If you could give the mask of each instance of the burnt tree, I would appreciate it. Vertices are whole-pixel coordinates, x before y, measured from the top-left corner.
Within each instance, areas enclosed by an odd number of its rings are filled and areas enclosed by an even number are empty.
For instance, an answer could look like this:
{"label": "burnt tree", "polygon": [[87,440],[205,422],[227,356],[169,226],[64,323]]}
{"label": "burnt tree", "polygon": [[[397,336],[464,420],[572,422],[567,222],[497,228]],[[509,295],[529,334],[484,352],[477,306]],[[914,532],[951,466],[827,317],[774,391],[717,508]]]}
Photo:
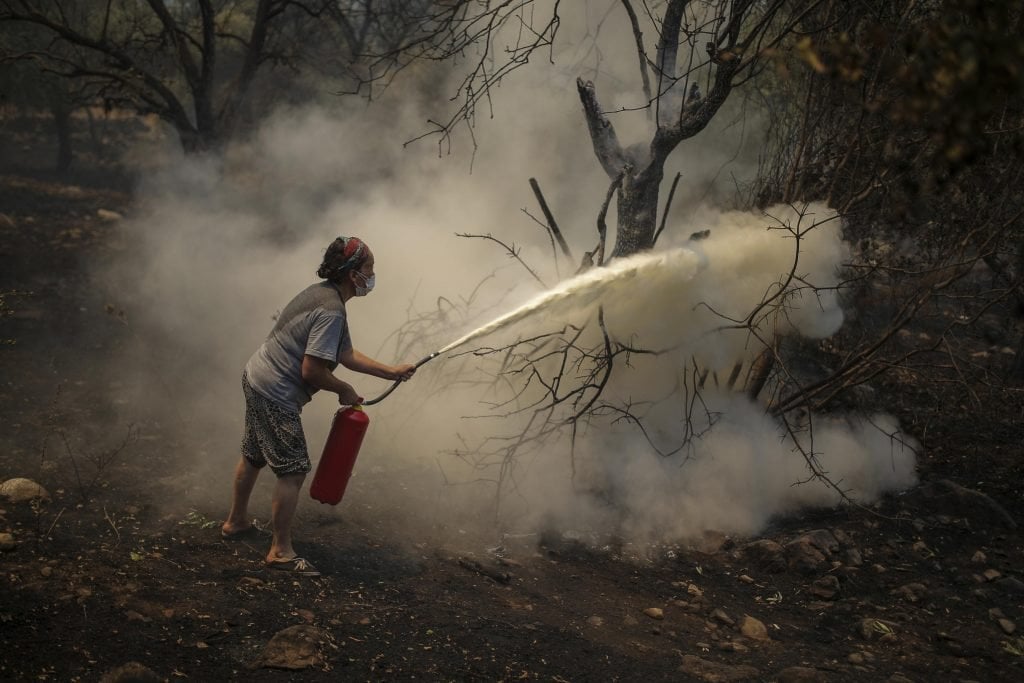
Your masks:
{"label": "burnt tree", "polygon": [[611,180],[620,179],[617,207],[617,239],[610,256],[623,256],[653,247],[655,241],[658,201],[667,158],[683,141],[696,136],[711,122],[734,89],[762,69],[766,57],[819,2],[720,0],[705,2],[670,0],[656,25],[657,37],[654,60],[649,57],[637,15],[629,0],[622,0],[637,47],[642,87],[655,128],[647,145],[622,146],[608,112],[601,108],[594,83],[578,79],[577,86],[596,157]]}

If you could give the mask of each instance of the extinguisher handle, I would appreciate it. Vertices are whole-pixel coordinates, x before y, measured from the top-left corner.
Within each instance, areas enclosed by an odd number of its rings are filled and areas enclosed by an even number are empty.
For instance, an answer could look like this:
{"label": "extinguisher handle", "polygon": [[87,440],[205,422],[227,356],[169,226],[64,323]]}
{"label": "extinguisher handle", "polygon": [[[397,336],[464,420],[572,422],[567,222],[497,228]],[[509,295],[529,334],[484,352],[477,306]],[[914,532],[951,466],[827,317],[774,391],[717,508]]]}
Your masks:
{"label": "extinguisher handle", "polygon": [[[368,401],[364,401],[362,405],[368,406],[376,404],[380,402],[393,392],[404,380],[396,380],[384,393],[377,397]],[[418,368],[427,362],[438,356],[440,352],[434,352],[425,357],[415,364],[414,368]]]}

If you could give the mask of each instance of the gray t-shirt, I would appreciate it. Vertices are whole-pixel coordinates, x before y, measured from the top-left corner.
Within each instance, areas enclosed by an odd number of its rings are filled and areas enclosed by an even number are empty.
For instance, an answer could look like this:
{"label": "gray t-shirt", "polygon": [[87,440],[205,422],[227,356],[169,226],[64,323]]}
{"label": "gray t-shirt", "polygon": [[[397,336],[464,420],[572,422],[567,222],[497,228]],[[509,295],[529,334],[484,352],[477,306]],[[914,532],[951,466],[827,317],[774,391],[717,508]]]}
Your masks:
{"label": "gray t-shirt", "polygon": [[344,304],[337,289],[327,280],[308,287],[291,300],[280,314],[272,331],[260,348],[250,357],[245,369],[246,378],[254,390],[268,399],[288,408],[301,411],[302,406],[310,401],[317,389],[304,382],[301,375],[303,355],[308,355],[328,360],[332,370],[336,367],[341,353],[352,348]]}

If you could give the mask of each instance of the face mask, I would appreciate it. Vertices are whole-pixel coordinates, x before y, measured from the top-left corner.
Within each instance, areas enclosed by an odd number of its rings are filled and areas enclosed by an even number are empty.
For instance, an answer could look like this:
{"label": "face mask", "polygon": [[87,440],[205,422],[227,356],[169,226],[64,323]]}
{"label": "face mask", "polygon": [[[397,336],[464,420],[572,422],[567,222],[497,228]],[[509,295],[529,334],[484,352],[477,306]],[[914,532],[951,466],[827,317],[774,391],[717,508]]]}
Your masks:
{"label": "face mask", "polygon": [[371,291],[372,291],[375,285],[375,275],[367,276],[357,270],[355,274],[363,278],[364,286],[362,287],[355,285],[355,296],[365,296]]}

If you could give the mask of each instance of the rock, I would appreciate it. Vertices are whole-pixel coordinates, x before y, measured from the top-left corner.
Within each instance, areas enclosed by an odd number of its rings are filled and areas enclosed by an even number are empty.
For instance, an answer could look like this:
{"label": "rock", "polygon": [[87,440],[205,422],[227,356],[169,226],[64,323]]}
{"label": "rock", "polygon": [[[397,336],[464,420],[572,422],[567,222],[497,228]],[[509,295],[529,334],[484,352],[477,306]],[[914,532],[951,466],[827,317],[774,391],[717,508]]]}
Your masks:
{"label": "rock", "polygon": [[639,622],[634,616],[630,615],[626,615],[623,620],[623,625],[628,626],[635,626],[639,624]]}
{"label": "rock", "polygon": [[984,571],[982,575],[985,580],[990,582],[999,578],[1003,575],[997,570],[991,568]]}
{"label": "rock", "polygon": [[694,584],[689,584],[687,588],[687,593],[690,595],[698,598],[703,597],[703,591],[698,587]]}
{"label": "rock", "polygon": [[0,213],[0,227],[8,229],[16,229],[16,224],[11,217],[4,213]]}
{"label": "rock", "polygon": [[720,551],[728,542],[728,537],[722,532],[711,530],[707,530],[703,532],[701,539],[692,546],[697,551],[706,554],[712,555]]}
{"label": "rock", "polygon": [[50,494],[41,485],[27,478],[13,478],[0,485],[0,495],[15,503],[22,502],[28,502],[36,499],[40,499],[46,501],[50,500]]}
{"label": "rock", "polygon": [[995,581],[995,585],[1007,593],[1020,594],[1024,594],[1024,583],[1013,577],[1006,577]]}
{"label": "rock", "polygon": [[164,679],[159,676],[150,669],[142,664],[137,662],[130,662],[110,670],[101,677],[100,683],[161,683]]}
{"label": "rock", "polygon": [[771,573],[779,573],[786,570],[786,561],[782,546],[771,540],[763,539],[747,544],[742,550],[744,557],[748,558],[758,569]]}
{"label": "rock", "polygon": [[827,683],[828,679],[823,672],[813,668],[797,666],[791,666],[777,673],[773,679],[779,683]]}
{"label": "rock", "polygon": [[643,610],[643,614],[651,618],[656,620],[660,620],[664,619],[664,614],[661,608],[654,607],[650,607]]}
{"label": "rock", "polygon": [[876,563],[871,566],[872,571],[877,574],[882,574],[887,572],[887,568],[880,564]]}
{"label": "rock", "polygon": [[43,566],[40,570],[41,575],[46,578],[50,577],[53,573],[53,567],[46,565],[48,566]]}
{"label": "rock", "polygon": [[960,657],[989,656],[979,648],[967,644],[956,637],[944,632],[938,632],[935,637],[937,650],[942,654]]}
{"label": "rock", "polygon": [[860,619],[855,630],[863,639],[868,641],[885,639],[891,637],[894,633],[895,624],[892,622],[871,618]]}
{"label": "rock", "polygon": [[914,553],[921,557],[926,559],[934,556],[935,553],[929,548],[925,542],[920,540],[912,543],[911,549]]}
{"label": "rock", "polygon": [[907,583],[892,591],[890,594],[900,596],[912,603],[916,603],[923,599],[927,594],[928,590],[926,586],[920,583]]}
{"label": "rock", "polygon": [[757,619],[745,614],[740,624],[740,631],[743,636],[756,640],[769,640],[769,636],[768,631],[764,623]]}
{"label": "rock", "polygon": [[755,580],[751,577],[745,574],[738,576],[739,580],[744,583],[749,584],[753,584]]}
{"label": "rock", "polygon": [[726,625],[731,626],[735,625],[735,621],[723,610],[718,607],[711,612],[710,617],[712,619]]}
{"label": "rock", "polygon": [[865,661],[863,654],[855,652],[848,655],[847,660],[850,663],[856,665],[863,665]]}
{"label": "rock", "polygon": [[987,562],[987,557],[985,553],[978,549],[971,558],[971,562],[977,564],[983,564]]}
{"label": "rock", "polygon": [[588,617],[587,622],[590,626],[598,627],[603,626],[604,622],[603,618],[597,615]]}
{"label": "rock", "polygon": [[730,683],[734,681],[740,681],[756,679],[760,676],[758,669],[745,665],[729,665],[706,660],[693,655],[683,655],[682,664],[679,669],[682,672],[708,683]]}
{"label": "rock", "polygon": [[833,599],[840,590],[840,584],[838,578],[832,574],[828,574],[818,579],[812,583],[809,592],[815,596],[827,600]]}
{"label": "rock", "polygon": [[749,648],[737,641],[725,641],[718,644],[718,649],[727,652],[735,652],[740,653],[749,651]]}
{"label": "rock", "polygon": [[122,214],[115,211],[104,209],[98,209],[96,213],[97,217],[105,221],[118,221],[123,218]]}
{"label": "rock", "polygon": [[786,544],[785,553],[788,568],[806,574],[816,573],[821,565],[826,561],[825,555],[814,545],[807,540],[801,538]]}
{"label": "rock", "polygon": [[887,679],[886,683],[913,683],[913,681],[899,673],[894,673]]}
{"label": "rock", "polygon": [[8,533],[0,533],[0,551],[4,552],[14,550],[17,544],[12,534]]}
{"label": "rock", "polygon": [[949,514],[971,518],[972,520],[1016,530],[1018,524],[1009,513],[991,498],[985,494],[975,490],[969,489],[949,480],[941,480],[920,487],[913,492],[914,496],[924,499],[931,507]]}
{"label": "rock", "polygon": [[1013,635],[1016,630],[1016,626],[1014,622],[1005,618],[1001,618],[996,621],[1005,634],[1009,635]]}
{"label": "rock", "polygon": [[835,536],[831,531],[824,529],[818,529],[806,533],[796,539],[798,541],[804,541],[808,542],[828,557],[839,550],[839,543]]}
{"label": "rock", "polygon": [[267,644],[254,666],[258,667],[297,670],[305,669],[322,663],[321,644],[327,640],[325,634],[318,628],[308,625],[295,625],[277,632]]}
{"label": "rock", "polygon": [[843,562],[847,565],[853,567],[860,567],[863,563],[863,559],[859,550],[855,548],[848,548],[843,555]]}

